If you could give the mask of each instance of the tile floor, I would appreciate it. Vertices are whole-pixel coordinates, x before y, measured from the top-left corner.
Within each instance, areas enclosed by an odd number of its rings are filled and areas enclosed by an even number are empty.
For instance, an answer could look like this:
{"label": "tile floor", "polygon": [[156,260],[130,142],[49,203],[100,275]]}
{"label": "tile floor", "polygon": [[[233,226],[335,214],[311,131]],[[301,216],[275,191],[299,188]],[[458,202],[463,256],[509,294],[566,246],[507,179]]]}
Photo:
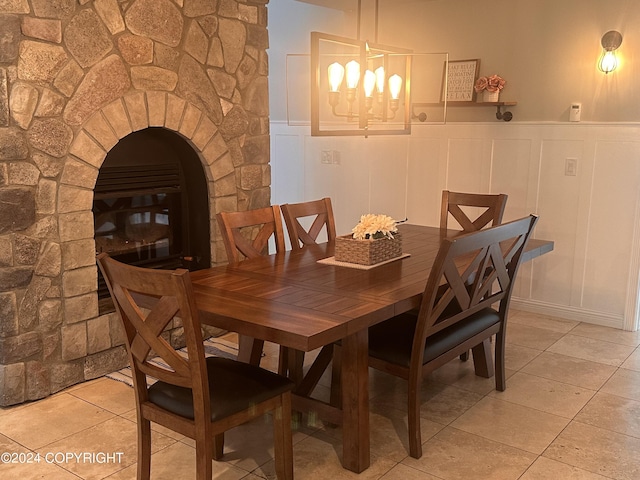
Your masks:
{"label": "tile floor", "polygon": [[[376,479],[388,480],[481,479],[502,480],[589,479],[640,479],[640,334],[514,311],[509,323],[507,361],[509,379],[506,392],[495,392],[493,380],[475,377],[471,362],[453,361],[430,376],[424,383],[422,412],[423,456],[419,461],[408,456],[403,382],[371,370],[371,467],[358,476],[340,467],[341,433],[339,428],[311,424],[309,420],[294,432],[295,478],[307,480]],[[33,453],[40,453],[41,463],[0,463],[0,479],[135,479],[136,431],[132,388],[104,377],[65,390],[40,401],[0,410],[0,452],[21,454],[17,459],[33,459]],[[223,480],[274,478],[270,422],[261,420],[227,433],[225,461],[214,463],[214,478]],[[152,479],[194,479],[194,442],[159,427],[153,437]],[[269,369],[274,366],[277,350],[269,345],[264,362]],[[68,453],[80,455],[86,452],[111,454],[110,458],[94,455],[76,460],[64,457]]]}

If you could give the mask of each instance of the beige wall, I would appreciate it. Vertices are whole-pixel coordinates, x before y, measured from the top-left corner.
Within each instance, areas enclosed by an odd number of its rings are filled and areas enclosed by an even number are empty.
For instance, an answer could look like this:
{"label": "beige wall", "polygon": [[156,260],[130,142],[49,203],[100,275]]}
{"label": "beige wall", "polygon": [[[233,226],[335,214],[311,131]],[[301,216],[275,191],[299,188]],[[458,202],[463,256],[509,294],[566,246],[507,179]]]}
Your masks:
{"label": "beige wall", "polygon": [[[500,99],[517,101],[518,105],[513,108],[514,121],[537,121],[568,122],[568,108],[573,101],[582,103],[582,122],[640,122],[640,62],[634,60],[640,51],[640,2],[636,0],[495,0],[484,4],[470,0],[439,0],[396,3],[392,0],[380,0],[379,42],[412,48],[416,51],[447,51],[451,60],[477,58],[481,60],[480,75],[499,74],[508,81]],[[619,50],[620,68],[608,76],[601,73],[596,65],[601,52],[600,39],[605,32],[612,29],[622,32],[623,42]],[[488,119],[486,108],[464,109],[451,107],[446,121],[483,121]]]}

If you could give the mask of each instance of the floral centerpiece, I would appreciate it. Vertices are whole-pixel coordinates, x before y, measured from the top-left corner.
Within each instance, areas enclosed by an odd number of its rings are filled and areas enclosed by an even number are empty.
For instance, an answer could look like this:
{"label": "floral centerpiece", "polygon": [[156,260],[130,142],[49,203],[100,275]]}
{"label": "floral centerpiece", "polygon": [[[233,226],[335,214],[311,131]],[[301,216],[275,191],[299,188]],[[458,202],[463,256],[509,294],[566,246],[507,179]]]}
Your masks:
{"label": "floral centerpiece", "polygon": [[386,237],[392,239],[394,238],[393,233],[397,233],[397,225],[395,220],[387,215],[379,214],[367,214],[361,216],[359,223],[352,229],[353,238],[360,240],[369,239],[376,239]]}
{"label": "floral centerpiece", "polygon": [[494,74],[489,76],[483,76],[478,78],[475,83],[474,88],[477,93],[484,92],[483,96],[483,100],[493,102],[498,101],[500,91],[504,88],[506,81],[498,75]]}
{"label": "floral centerpiece", "polygon": [[392,218],[386,215],[365,214],[361,216],[360,221],[352,230],[352,234],[337,237],[335,247],[335,260],[345,262],[366,265],[372,265],[402,256],[402,238],[397,229],[397,222]]}

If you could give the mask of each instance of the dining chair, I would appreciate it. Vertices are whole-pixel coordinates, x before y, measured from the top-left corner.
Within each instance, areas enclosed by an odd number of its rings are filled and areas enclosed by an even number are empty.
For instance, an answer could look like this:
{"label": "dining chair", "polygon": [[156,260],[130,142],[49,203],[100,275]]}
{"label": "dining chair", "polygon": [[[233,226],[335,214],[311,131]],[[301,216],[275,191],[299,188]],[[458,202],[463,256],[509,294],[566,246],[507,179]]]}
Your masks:
{"label": "dining chair", "polygon": [[[318,200],[289,204],[283,204],[281,208],[291,245],[293,251],[299,250],[307,245],[316,244],[319,235],[324,230],[328,241],[335,241],[336,231],[331,199],[327,197]],[[280,352],[279,373],[285,374],[299,382],[302,378],[304,359],[304,352],[296,350],[283,348]],[[321,359],[325,359],[327,365],[332,356],[330,350],[334,349],[332,345],[324,346],[316,361],[319,369]],[[306,229],[304,225],[309,225]]]}
{"label": "dining chair", "polygon": [[[490,224],[494,226],[501,224],[507,198],[507,194],[485,194],[454,192],[443,190],[442,194],[440,224],[440,229],[447,231],[449,216],[452,216],[457,222],[464,232],[471,232],[479,230]],[[475,213],[479,210],[479,214],[471,216],[472,212]]]}
{"label": "dining chair", "polygon": [[274,236],[276,252],[285,252],[284,232],[282,222],[281,211],[279,205],[273,205],[268,207],[244,211],[232,212],[219,212],[216,216],[229,262],[238,262],[245,258],[254,258],[266,254],[269,240]]}
{"label": "dining chair", "polygon": [[[294,383],[284,377],[258,367],[226,358],[214,357],[205,358],[201,327],[188,270],[158,270],[125,265],[102,252],[97,259],[126,334],[126,344],[135,390],[138,439],[137,480],[149,479],[151,463],[151,421],[195,440],[196,450],[196,479],[212,479],[212,459],[219,460],[223,457],[224,432],[269,412],[273,413],[275,462],[277,477],[284,480],[293,478],[291,418],[291,391]],[[163,336],[163,331],[178,316],[181,322],[186,342],[186,358],[179,354]],[[149,384],[147,375],[158,379],[154,384]],[[149,361],[154,354],[163,362]],[[151,297],[156,300],[152,307],[148,302]]]}
{"label": "dining chair", "polygon": [[[282,211],[291,245],[293,250],[297,250],[306,245],[317,243],[317,239],[324,227],[328,241],[335,240],[336,234],[336,230],[334,217],[330,198],[326,197],[318,200],[292,204],[285,204],[281,206]],[[310,226],[306,229],[301,222],[301,218],[311,222]]]}
{"label": "dining chair", "polygon": [[[495,373],[496,390],[505,391],[505,332],[509,306],[513,285],[522,257],[522,253],[537,221],[537,217],[532,215],[513,222],[443,240],[426,284],[418,314],[407,312],[369,328],[369,366],[396,376],[408,381],[408,414],[409,452],[412,457],[420,458],[422,454],[420,423],[420,390],[424,376],[470,349],[473,355],[475,374],[489,378]],[[495,368],[492,360],[489,340],[495,334]]]}
{"label": "dining chair", "polygon": [[[494,226],[501,224],[507,198],[507,194],[484,194],[457,192],[452,192],[444,189],[442,193],[440,227],[441,231],[446,232],[450,214],[455,219],[464,232],[471,232],[479,230],[490,224]],[[465,352],[460,355],[461,361],[467,361],[469,357],[469,353]],[[470,216],[472,212],[478,215]]]}
{"label": "dining chair", "polygon": [[[269,240],[274,237],[276,252],[285,252],[284,232],[280,207],[276,204],[268,207],[244,211],[232,212],[219,212],[216,216],[227,256],[229,262],[239,262],[246,258],[255,258],[267,254]],[[259,365],[264,345],[264,341],[244,335],[239,335],[239,357],[247,359],[250,364]]]}

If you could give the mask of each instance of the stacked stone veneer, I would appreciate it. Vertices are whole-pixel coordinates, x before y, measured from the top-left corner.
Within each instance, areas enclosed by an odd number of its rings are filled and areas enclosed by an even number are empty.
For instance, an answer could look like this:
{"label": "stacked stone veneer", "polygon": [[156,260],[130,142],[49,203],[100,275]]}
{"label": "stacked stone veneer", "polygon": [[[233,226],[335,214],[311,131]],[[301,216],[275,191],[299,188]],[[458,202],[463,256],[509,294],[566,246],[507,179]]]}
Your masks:
{"label": "stacked stone veneer", "polygon": [[[0,407],[40,398],[70,385],[105,374],[127,364],[121,328],[115,314],[99,316],[92,207],[93,190],[100,167],[110,149],[127,134],[149,127],[164,127],[184,137],[201,157],[209,188],[213,262],[224,261],[224,253],[214,221],[214,213],[221,210],[242,210],[269,205],[270,197],[267,69],[267,0],[0,0]],[[181,343],[179,324],[167,335],[175,345]]]}

